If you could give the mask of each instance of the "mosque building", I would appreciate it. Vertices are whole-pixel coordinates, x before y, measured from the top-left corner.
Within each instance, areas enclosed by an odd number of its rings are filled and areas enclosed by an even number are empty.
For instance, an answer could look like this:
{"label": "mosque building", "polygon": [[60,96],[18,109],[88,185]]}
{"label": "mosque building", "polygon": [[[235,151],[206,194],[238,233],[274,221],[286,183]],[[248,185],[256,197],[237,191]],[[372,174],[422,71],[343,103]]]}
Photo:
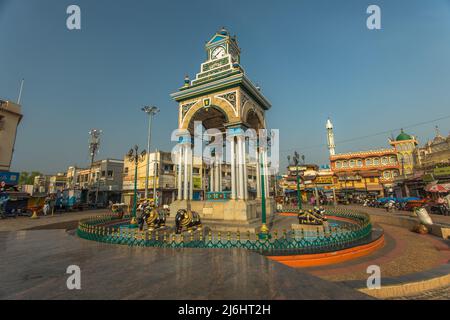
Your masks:
{"label": "mosque building", "polygon": [[401,174],[402,167],[399,160],[399,156],[401,156],[403,166],[408,169],[410,163],[405,161],[412,155],[413,150],[410,150],[410,145],[418,144],[416,140],[402,131],[395,141],[390,141],[392,148],[381,149],[343,153],[336,153],[335,149],[333,125],[329,118],[326,123],[327,135],[327,142],[330,155],[330,165],[335,177],[337,178],[334,186],[336,193],[369,194],[376,196],[386,196],[392,194],[394,185],[395,178]]}

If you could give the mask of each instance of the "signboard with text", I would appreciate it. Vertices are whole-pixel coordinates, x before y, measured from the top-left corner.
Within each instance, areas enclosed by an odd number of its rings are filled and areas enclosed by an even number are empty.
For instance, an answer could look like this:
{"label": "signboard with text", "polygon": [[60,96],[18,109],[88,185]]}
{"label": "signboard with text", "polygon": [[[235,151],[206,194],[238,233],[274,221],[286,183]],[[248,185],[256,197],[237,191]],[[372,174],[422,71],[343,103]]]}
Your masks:
{"label": "signboard with text", "polygon": [[433,171],[433,175],[436,177],[438,177],[450,175],[450,166],[446,166],[448,167],[435,168]]}
{"label": "signboard with text", "polygon": [[331,176],[318,176],[314,181],[314,183],[319,184],[333,184],[333,177]]}
{"label": "signboard with text", "polygon": [[11,185],[13,186],[18,185],[20,173],[16,172],[0,172],[0,181],[2,181],[7,185]]}

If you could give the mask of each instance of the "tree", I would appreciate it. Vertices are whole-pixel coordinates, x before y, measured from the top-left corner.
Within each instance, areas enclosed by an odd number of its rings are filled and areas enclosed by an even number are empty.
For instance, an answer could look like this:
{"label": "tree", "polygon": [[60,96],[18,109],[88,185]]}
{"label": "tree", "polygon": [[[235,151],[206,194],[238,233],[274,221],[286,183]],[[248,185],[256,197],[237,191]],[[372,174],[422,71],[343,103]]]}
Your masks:
{"label": "tree", "polygon": [[41,175],[41,173],[37,171],[32,171],[31,173],[27,172],[21,172],[20,174],[19,181],[19,185],[30,185],[34,184],[34,178],[37,176]]}

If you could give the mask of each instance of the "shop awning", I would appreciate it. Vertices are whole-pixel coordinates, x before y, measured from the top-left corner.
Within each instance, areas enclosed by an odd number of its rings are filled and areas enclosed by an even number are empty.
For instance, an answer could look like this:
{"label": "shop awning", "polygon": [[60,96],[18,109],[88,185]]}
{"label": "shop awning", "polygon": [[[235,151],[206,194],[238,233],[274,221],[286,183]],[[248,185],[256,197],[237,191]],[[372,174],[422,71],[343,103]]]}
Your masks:
{"label": "shop awning", "polygon": [[429,192],[444,193],[450,192],[450,183],[445,184],[431,183],[425,187],[425,191]]}

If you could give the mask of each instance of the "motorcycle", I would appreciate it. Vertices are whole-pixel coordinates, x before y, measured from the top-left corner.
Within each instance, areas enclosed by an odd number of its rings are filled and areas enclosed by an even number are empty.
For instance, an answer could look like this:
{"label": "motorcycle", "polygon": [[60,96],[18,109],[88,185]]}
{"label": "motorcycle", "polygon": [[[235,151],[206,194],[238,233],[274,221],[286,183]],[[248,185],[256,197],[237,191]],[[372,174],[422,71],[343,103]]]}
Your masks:
{"label": "motorcycle", "polygon": [[394,212],[396,208],[395,202],[391,201],[390,201],[385,204],[385,208],[387,212]]}

